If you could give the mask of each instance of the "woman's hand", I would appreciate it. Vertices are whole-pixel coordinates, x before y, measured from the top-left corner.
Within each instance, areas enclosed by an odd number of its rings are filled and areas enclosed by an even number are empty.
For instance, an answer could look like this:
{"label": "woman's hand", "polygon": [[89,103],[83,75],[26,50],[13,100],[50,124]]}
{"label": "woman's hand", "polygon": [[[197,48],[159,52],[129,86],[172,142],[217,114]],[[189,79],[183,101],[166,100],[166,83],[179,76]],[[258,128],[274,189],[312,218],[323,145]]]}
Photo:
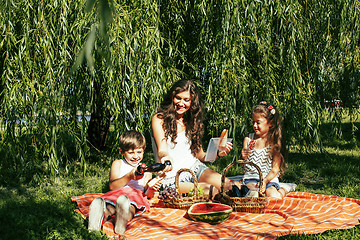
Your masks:
{"label": "woman's hand", "polygon": [[218,152],[218,156],[221,157],[227,156],[230,151],[231,151],[232,147],[233,146],[231,142],[227,142],[225,146],[226,147],[221,147],[219,146]]}
{"label": "woman's hand", "polygon": [[168,172],[172,170],[173,168],[172,166],[173,162],[172,158],[170,156],[166,155],[167,156],[163,156],[160,160],[160,161],[163,165],[165,162],[166,161],[170,161],[171,163],[171,165],[166,165],[166,167],[161,171],[158,173],[161,175],[166,172]]}

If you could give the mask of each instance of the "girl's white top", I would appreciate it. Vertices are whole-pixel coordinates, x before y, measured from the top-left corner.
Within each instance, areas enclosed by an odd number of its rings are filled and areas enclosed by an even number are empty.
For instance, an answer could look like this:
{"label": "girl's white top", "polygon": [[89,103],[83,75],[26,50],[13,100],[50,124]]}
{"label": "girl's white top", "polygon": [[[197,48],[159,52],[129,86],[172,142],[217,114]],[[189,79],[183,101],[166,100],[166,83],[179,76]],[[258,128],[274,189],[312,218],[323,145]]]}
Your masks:
{"label": "girl's white top", "polygon": [[[143,192],[144,192],[144,185],[145,187],[144,177],[138,180],[131,180],[124,186],[128,186],[132,188],[138,189]],[[120,177],[122,177],[128,173],[133,170],[134,167],[129,164],[125,159],[122,159],[122,162],[120,170]]]}
{"label": "girl's white top", "polygon": [[[250,161],[260,167],[263,177],[264,179],[272,169],[272,156],[270,150],[270,146],[268,145],[267,147],[260,149],[251,148],[251,153],[246,160]],[[245,163],[244,168],[245,173],[244,175],[244,179],[249,179],[253,178],[258,179],[260,178],[257,169],[253,166]],[[273,182],[279,183],[279,178],[278,180],[279,172],[275,178],[270,181]],[[254,136],[254,133],[250,134],[249,133],[249,138],[248,147],[250,143]]]}

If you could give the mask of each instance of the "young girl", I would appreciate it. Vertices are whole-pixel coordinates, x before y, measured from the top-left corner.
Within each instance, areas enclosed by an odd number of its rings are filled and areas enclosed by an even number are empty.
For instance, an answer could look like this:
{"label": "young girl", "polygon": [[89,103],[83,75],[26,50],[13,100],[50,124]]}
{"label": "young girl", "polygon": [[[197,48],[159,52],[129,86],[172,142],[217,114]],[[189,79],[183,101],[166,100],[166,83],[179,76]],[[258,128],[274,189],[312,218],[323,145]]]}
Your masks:
{"label": "young girl", "polygon": [[146,172],[142,175],[136,175],[135,172],[142,159],[146,145],[146,141],[143,135],[136,131],[126,131],[120,137],[120,152],[125,158],[121,160],[115,160],[111,166],[109,183],[110,191],[98,198],[94,199],[89,208],[89,218],[88,231],[100,231],[103,224],[106,220],[110,219],[112,215],[116,214],[115,227],[115,233],[122,234],[125,232],[127,223],[129,221],[134,217],[148,210],[150,206],[148,199],[153,197],[155,192],[161,186],[161,178],[156,178],[152,179],[152,173]]}
{"label": "young girl", "polygon": [[[199,185],[211,194],[213,188],[210,185],[220,189],[221,185],[221,175],[207,167],[202,161],[205,159],[206,154],[203,149],[201,140],[204,134],[203,113],[203,106],[201,102],[199,91],[195,83],[189,80],[180,80],[174,84],[165,96],[157,112],[152,119],[152,129],[155,145],[155,155],[162,164],[168,159],[173,163],[162,171],[166,172],[166,177],[163,182],[163,188],[174,186],[177,171],[182,168],[190,168],[195,174],[199,183],[207,183]],[[191,175],[185,172],[180,175],[180,192],[187,192],[193,187]],[[228,142],[225,147],[219,150],[218,157],[226,156],[232,148],[232,144]],[[230,189],[231,187],[229,179],[226,178],[225,189]]]}
{"label": "young girl", "polygon": [[[285,195],[285,190],[279,187],[279,174],[284,170],[285,161],[284,163],[285,146],[283,143],[282,122],[282,118],[275,106],[264,101],[263,101],[258,105],[253,108],[252,115],[254,133],[245,138],[243,142],[242,157],[258,165],[262,171],[263,179],[263,183],[260,191],[269,197],[283,198]],[[259,174],[255,167],[248,164],[244,166],[244,182],[250,189],[259,188]]]}

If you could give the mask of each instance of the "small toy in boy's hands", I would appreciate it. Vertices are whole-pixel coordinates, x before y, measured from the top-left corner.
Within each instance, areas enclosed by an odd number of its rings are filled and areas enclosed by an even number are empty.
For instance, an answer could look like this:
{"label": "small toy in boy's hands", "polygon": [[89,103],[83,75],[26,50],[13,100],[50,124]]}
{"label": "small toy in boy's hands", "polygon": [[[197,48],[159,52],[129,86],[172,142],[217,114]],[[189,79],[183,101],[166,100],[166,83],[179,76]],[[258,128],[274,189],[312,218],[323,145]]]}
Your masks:
{"label": "small toy in boy's hands", "polygon": [[159,175],[154,178],[148,182],[148,187],[151,189],[158,190],[160,188],[162,179],[163,179],[167,176],[165,175],[167,174],[163,173]]}
{"label": "small toy in boy's hands", "polygon": [[164,170],[167,165],[171,165],[171,162],[168,160],[163,163],[165,164],[159,163],[154,164],[147,166],[144,170],[144,172],[158,172]]}
{"label": "small toy in boy's hands", "polygon": [[140,166],[139,164],[135,172],[135,175],[140,176],[138,175],[143,175],[144,173],[144,169],[146,169],[146,164],[145,163],[141,163]]}
{"label": "small toy in boy's hands", "polygon": [[136,175],[142,175],[146,172],[158,172],[164,169],[167,165],[171,165],[171,163],[168,159],[164,164],[160,163],[158,163],[147,166],[146,165],[145,163],[140,164],[135,172]]}

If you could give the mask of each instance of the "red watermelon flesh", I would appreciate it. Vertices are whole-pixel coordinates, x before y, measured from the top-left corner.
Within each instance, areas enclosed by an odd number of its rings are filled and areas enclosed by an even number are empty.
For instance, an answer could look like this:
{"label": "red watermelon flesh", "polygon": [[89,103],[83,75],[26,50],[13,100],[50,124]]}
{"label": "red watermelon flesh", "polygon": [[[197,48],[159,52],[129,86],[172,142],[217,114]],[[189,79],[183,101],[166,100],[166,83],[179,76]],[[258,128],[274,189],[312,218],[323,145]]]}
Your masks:
{"label": "red watermelon flesh", "polygon": [[200,221],[205,222],[212,224],[218,224],[226,220],[230,217],[232,211],[232,207],[224,204],[216,203],[198,203],[193,205],[189,208],[188,213],[190,217],[191,218],[196,221]]}
{"label": "red watermelon flesh", "polygon": [[192,210],[193,213],[204,213],[217,212],[231,209],[231,207],[227,205],[219,204],[208,203],[204,203],[202,204],[195,204]]}

